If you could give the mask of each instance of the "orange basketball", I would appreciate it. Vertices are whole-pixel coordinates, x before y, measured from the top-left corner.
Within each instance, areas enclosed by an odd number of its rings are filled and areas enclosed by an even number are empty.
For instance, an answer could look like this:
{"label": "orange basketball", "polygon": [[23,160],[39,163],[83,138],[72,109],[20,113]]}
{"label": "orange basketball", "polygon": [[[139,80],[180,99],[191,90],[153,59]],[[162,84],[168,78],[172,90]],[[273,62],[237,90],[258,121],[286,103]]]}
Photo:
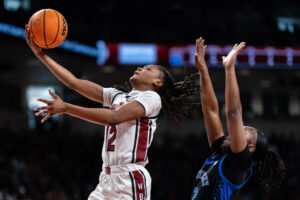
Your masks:
{"label": "orange basketball", "polygon": [[58,11],[51,9],[43,9],[39,11],[38,11],[32,15],[29,21],[29,26],[30,32],[33,36],[33,40],[36,45],[42,48],[49,49],[54,48],[62,44],[66,37],[68,32],[68,27],[67,23],[65,19]]}

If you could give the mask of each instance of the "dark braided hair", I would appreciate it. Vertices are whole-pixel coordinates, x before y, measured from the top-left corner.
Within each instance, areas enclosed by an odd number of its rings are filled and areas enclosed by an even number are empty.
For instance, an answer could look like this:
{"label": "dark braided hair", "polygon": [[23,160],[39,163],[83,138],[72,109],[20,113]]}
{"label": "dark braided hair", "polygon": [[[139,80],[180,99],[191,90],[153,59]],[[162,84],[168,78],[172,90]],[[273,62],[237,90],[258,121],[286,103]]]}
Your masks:
{"label": "dark braided hair", "polygon": [[[184,70],[184,76],[185,76],[184,80],[179,82],[175,82],[173,78],[169,72],[164,66],[156,65],[162,74],[161,78],[164,84],[156,91],[160,96],[162,101],[162,109],[158,117],[164,117],[167,115],[171,116],[177,121],[186,117],[191,107],[195,106],[200,105],[199,97],[197,100],[197,98],[199,95],[199,86],[196,81],[199,77],[198,73],[188,74],[186,68]],[[129,86],[128,82],[125,82],[125,86],[114,85],[113,87],[117,89],[127,93],[131,91],[131,87]]]}
{"label": "dark braided hair", "polygon": [[284,178],[286,173],[286,169],[285,165],[282,160],[282,159],[279,154],[273,151],[269,150],[267,150],[264,154],[259,157],[258,158],[255,162],[254,168],[262,184],[266,186],[277,187],[279,187],[280,184]]}
{"label": "dark braided hair", "polygon": [[128,93],[132,90],[132,87],[127,83],[129,82],[125,82],[124,85],[125,86],[117,85],[113,85],[113,89],[114,88],[123,92]]}
{"label": "dark braided hair", "polygon": [[254,167],[255,171],[257,174],[262,184],[266,186],[276,187],[280,187],[279,186],[285,176],[286,172],[286,168],[279,154],[269,149],[268,140],[266,136],[258,129],[256,129],[257,133],[256,145],[256,149],[253,155],[253,159],[255,164]]}
{"label": "dark braided hair", "polygon": [[195,96],[196,93],[198,98],[199,94],[199,85],[195,83],[199,77],[199,73],[188,74],[185,67],[184,70],[184,76],[185,76],[184,80],[179,82],[175,82],[170,73],[162,66],[158,66],[163,75],[162,79],[164,84],[156,92],[161,96],[162,102],[162,115],[170,114],[177,121],[184,118],[188,115],[190,108],[197,105],[200,105],[200,101]]}

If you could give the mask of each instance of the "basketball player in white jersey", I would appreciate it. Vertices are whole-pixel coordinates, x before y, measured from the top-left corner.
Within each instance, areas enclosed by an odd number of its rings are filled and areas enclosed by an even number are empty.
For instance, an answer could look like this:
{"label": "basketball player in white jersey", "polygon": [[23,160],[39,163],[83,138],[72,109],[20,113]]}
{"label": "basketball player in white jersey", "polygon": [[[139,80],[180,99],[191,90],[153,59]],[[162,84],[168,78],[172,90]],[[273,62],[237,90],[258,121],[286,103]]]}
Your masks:
{"label": "basketball player in white jersey", "polygon": [[134,199],[139,200],[150,200],[151,178],[145,166],[148,162],[148,158],[147,153],[153,139],[154,133],[157,126],[156,122],[159,115],[169,113],[177,119],[187,114],[188,107],[195,105],[195,102],[191,101],[191,97],[199,92],[199,86],[195,86],[198,75],[196,74],[186,76],[184,81],[175,83],[169,72],[164,67],[156,65],[148,65],[142,68],[138,68],[130,79],[132,90],[124,87],[119,86],[115,88],[103,88],[102,86],[86,80],[77,79],[72,73],[49,57],[38,47],[34,44],[30,35],[28,27],[26,25],[25,32],[27,43],[34,53],[58,79],[68,87],[88,98],[94,101],[101,103],[110,108],[86,108],[70,104],[62,101],[60,97],[49,90],[50,95],[55,99],[52,101],[41,99],[37,99],[47,105],[33,109],[38,112],[34,115],[39,116],[43,114],[48,114],[42,119],[42,123],[54,115],[62,114],[66,114],[95,123],[105,125],[105,137],[102,152],[103,166],[99,179],[99,183],[96,188],[89,196],[89,200],[120,200]]}

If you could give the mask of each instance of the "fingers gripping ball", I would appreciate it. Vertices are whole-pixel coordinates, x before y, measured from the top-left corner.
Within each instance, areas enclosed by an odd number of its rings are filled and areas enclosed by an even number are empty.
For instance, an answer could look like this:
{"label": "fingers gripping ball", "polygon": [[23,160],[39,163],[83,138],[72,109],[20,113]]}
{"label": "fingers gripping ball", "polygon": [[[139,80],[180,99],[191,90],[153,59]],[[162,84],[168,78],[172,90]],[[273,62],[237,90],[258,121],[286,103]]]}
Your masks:
{"label": "fingers gripping ball", "polygon": [[29,21],[29,25],[30,33],[33,37],[33,40],[36,45],[40,47],[45,49],[49,49],[54,48],[62,44],[66,37],[68,32],[68,26],[66,21],[64,17],[58,11],[51,9],[43,9],[39,11],[38,11],[32,15]]}

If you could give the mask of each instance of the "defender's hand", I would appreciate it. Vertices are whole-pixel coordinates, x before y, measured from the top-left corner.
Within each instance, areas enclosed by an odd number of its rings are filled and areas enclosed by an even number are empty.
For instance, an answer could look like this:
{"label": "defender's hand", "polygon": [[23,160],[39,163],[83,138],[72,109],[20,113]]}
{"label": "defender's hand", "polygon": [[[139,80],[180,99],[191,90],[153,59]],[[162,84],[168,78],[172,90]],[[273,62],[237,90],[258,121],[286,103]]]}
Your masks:
{"label": "defender's hand", "polygon": [[207,45],[204,45],[204,38],[203,40],[201,36],[200,38],[196,40],[195,44],[196,48],[196,52],[194,56],[195,58],[195,64],[198,70],[203,70],[201,69],[206,68],[205,57],[205,53]]}
{"label": "defender's hand", "polygon": [[235,44],[233,48],[226,57],[224,55],[222,58],[223,62],[223,66],[226,68],[224,69],[228,68],[233,67],[237,56],[240,51],[246,46],[245,42],[242,42],[238,45],[239,44]]}

